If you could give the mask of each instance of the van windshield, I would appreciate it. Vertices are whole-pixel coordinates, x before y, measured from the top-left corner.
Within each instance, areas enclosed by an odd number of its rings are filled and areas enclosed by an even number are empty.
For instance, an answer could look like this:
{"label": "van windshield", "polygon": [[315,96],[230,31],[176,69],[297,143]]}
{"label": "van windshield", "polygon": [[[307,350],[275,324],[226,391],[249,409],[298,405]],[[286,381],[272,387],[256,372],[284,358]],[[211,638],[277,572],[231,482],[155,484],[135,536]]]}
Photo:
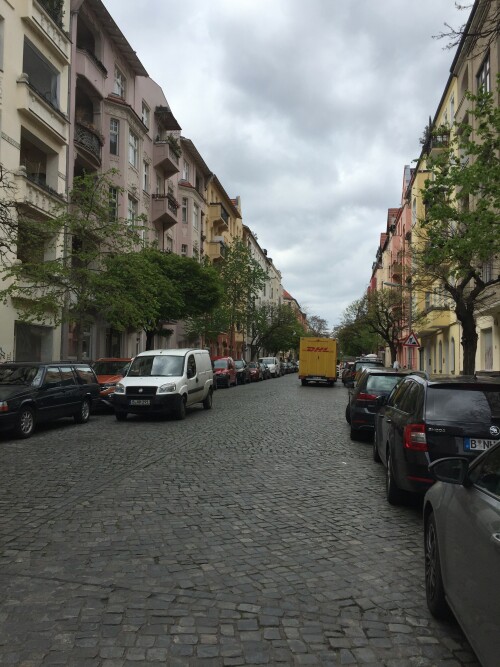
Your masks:
{"label": "van windshield", "polygon": [[274,365],[275,363],[275,359],[273,358],[267,357],[269,358],[263,358],[261,361],[267,365]]}
{"label": "van windshield", "polygon": [[142,357],[136,357],[132,363],[129,371],[126,377],[141,377],[160,376],[164,377],[181,376],[183,372],[184,357],[180,356],[158,355],[150,355]]}

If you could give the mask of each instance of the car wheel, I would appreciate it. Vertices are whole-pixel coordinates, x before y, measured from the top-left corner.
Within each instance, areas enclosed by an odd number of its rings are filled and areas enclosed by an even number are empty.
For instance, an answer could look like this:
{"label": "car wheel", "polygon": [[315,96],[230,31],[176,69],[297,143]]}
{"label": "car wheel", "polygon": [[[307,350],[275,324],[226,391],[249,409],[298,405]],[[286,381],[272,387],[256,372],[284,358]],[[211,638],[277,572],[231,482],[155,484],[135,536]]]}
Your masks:
{"label": "car wheel", "polygon": [[346,420],[349,425],[351,423],[350,410],[350,405],[346,406],[345,415]]}
{"label": "car wheel", "polygon": [[35,414],[33,408],[26,406],[27,407],[22,407],[19,413],[18,420],[15,429],[15,435],[20,438],[29,438],[32,434],[34,430],[35,426]]}
{"label": "car wheel", "polygon": [[184,420],[186,416],[186,402],[183,396],[181,399],[177,408],[174,414],[175,414],[175,418],[178,420]]}
{"label": "car wheel", "polygon": [[387,465],[386,472],[386,496],[389,503],[393,505],[398,505],[402,503],[403,498],[403,494],[402,490],[398,487],[394,475],[392,465],[392,458],[390,453],[390,449],[388,447],[387,453],[387,457],[386,461]]}
{"label": "car wheel", "polygon": [[74,416],[75,423],[80,424],[86,423],[89,419],[90,413],[90,403],[89,399],[84,399],[81,404],[80,409]]}
{"label": "car wheel", "polygon": [[213,392],[212,388],[210,388],[208,393],[202,404],[204,409],[208,410],[212,409],[213,397]]}
{"label": "car wheel", "polygon": [[425,525],[424,534],[425,572],[425,577],[426,599],[429,610],[433,616],[439,619],[444,619],[450,616],[450,611],[446,599],[441,570],[439,549],[436,525],[433,512],[428,517]]}
{"label": "car wheel", "polygon": [[115,414],[116,420],[119,421],[125,421],[127,418],[127,413],[122,411],[116,411]]}
{"label": "car wheel", "polygon": [[378,463],[382,462],[378,451],[378,443],[376,427],[374,431],[373,442],[373,453],[372,451],[373,456],[373,460]]}

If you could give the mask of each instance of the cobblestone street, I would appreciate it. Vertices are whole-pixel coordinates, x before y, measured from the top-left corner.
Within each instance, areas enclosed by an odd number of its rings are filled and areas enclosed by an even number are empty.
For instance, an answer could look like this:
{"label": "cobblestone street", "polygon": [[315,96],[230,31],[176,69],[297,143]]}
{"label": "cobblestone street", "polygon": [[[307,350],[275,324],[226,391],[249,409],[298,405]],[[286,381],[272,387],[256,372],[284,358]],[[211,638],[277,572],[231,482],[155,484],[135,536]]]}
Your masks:
{"label": "cobblestone street", "polygon": [[351,442],[344,416],[347,392],[343,387],[301,387],[296,374],[282,378],[215,392],[213,411],[191,408],[185,421],[147,421],[133,417],[119,424],[111,414],[93,415],[87,426],[74,425],[71,420],[43,427],[27,442],[0,437],[0,665],[30,667],[55,665],[118,667],[136,665],[199,666],[264,665],[362,665],[366,667],[422,667],[478,665],[458,625],[437,623],[427,611],[423,581],[423,545],[420,506],[392,507],[385,500],[383,467],[374,463],[369,442]]}

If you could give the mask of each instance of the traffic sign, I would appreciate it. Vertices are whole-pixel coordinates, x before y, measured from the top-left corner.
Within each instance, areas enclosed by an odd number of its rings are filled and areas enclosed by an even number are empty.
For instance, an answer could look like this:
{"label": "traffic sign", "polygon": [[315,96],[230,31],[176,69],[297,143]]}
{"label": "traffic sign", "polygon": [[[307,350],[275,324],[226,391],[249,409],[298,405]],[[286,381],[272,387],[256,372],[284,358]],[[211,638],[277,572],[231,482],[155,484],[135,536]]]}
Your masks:
{"label": "traffic sign", "polygon": [[404,342],[402,346],[416,347],[420,347],[419,341],[418,340],[414,332],[411,332]]}

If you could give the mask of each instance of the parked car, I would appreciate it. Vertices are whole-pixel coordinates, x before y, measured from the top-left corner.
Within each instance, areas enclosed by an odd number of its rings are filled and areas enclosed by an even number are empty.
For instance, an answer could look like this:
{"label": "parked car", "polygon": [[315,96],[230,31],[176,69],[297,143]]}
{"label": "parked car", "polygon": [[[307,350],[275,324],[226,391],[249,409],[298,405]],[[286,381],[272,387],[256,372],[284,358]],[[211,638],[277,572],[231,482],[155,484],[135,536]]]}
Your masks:
{"label": "parked car", "polygon": [[239,359],[234,361],[236,372],[237,384],[246,384],[250,382],[250,369],[249,369],[246,361],[242,359]]}
{"label": "parked car", "polygon": [[391,368],[377,367],[368,367],[361,372],[354,387],[349,390],[348,397],[348,402],[345,413],[346,420],[350,425],[350,437],[355,440],[362,434],[373,435],[377,405],[376,401],[379,396],[388,396],[397,383],[412,371],[397,371]]}
{"label": "parked car", "polygon": [[250,381],[260,381],[264,380],[263,372],[260,362],[249,362],[248,366],[250,375]]}
{"label": "parked car", "polygon": [[354,362],[346,362],[342,370],[341,378],[344,386],[346,382],[350,375],[350,371],[353,367],[354,366]]}
{"label": "parked car", "polygon": [[266,363],[260,362],[259,361],[261,368],[262,376],[264,380],[272,379],[271,378],[271,373],[269,368]]}
{"label": "parked car", "polygon": [[291,368],[291,372],[294,373],[294,372],[298,372],[299,368],[298,362],[294,360],[293,360],[289,362],[289,367]]}
{"label": "parked car", "polygon": [[30,438],[38,423],[52,421],[65,417],[73,417],[76,423],[84,423],[88,421],[92,404],[99,396],[99,383],[93,370],[87,363],[59,362],[12,362],[0,364],[0,429],[13,431],[18,438]]}
{"label": "parked car", "polygon": [[393,505],[404,501],[405,492],[424,494],[434,482],[434,477],[428,467],[431,462],[443,457],[460,455],[470,460],[497,442],[500,436],[500,380],[496,378],[477,378],[473,376],[445,377],[441,376],[422,377],[411,373],[401,380],[388,397],[382,396],[377,399],[379,410],[376,418],[373,448],[373,456],[376,461],[381,460],[386,468],[386,492],[388,501]]}
{"label": "parked car", "polygon": [[114,393],[116,385],[126,374],[131,362],[131,358],[100,358],[93,363],[92,367],[97,376],[100,387],[99,401],[96,402],[96,406],[100,404],[107,407],[113,408],[112,399],[112,394]]}
{"label": "parked car", "polygon": [[142,352],[134,358],[126,375],[116,386],[113,398],[116,419],[121,422],[127,418],[128,413],[144,415],[165,415],[171,413],[178,419],[185,419],[187,407],[201,402],[204,409],[212,409],[213,385],[213,373],[210,357],[207,350],[188,348],[186,349],[161,349]]}
{"label": "parked car", "polygon": [[[483,667],[495,667],[499,664],[500,648],[500,597],[497,593],[500,579],[500,441],[472,461],[461,456],[434,461],[430,467],[434,477],[438,480],[425,495],[423,512],[424,524],[425,580],[427,604],[430,611],[437,618],[447,618],[450,609],[456,617]],[[493,435],[498,438],[499,427]]]}
{"label": "parked car", "polygon": [[275,357],[262,357],[264,358],[259,358],[259,362],[265,363],[268,367],[270,372],[271,377],[275,378],[281,376],[281,368],[279,360]]}
{"label": "parked car", "polygon": [[355,361],[353,365],[344,372],[342,377],[342,381],[346,387],[353,387],[357,378],[362,370],[366,368],[372,367],[376,367],[383,368],[384,364],[382,360],[378,359],[371,358],[367,359],[363,357],[362,359]]}
{"label": "parked car", "polygon": [[218,387],[225,387],[236,386],[237,382],[236,371],[234,360],[230,357],[216,357],[213,359],[214,379]]}

